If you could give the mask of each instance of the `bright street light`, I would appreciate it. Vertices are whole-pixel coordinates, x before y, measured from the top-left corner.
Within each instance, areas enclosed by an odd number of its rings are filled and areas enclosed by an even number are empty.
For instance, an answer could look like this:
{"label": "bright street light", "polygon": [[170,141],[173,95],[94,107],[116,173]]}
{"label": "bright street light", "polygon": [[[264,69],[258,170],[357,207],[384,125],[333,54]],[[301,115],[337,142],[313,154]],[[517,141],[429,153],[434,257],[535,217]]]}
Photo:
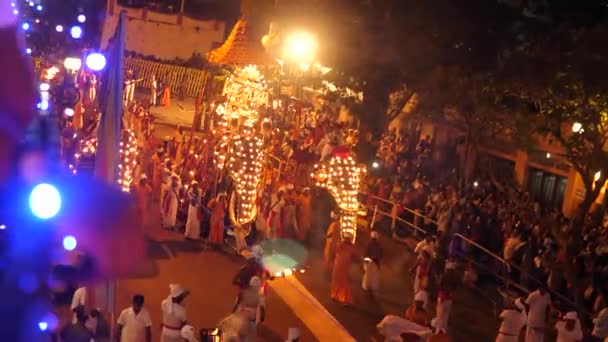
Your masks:
{"label": "bright street light", "polygon": [[289,57],[289,59],[303,63],[309,62],[313,62],[316,56],[317,49],[318,45],[316,38],[312,34],[304,32],[297,32],[287,37],[286,42],[284,49],[284,54]]}
{"label": "bright street light", "polygon": [[67,57],[64,61],[64,67],[69,70],[73,72],[80,70],[82,66],[82,62],[80,58],[71,57]]}
{"label": "bright street light", "polygon": [[577,133],[579,133],[580,132],[582,128],[582,124],[579,122],[574,122],[572,126],[572,132]]}

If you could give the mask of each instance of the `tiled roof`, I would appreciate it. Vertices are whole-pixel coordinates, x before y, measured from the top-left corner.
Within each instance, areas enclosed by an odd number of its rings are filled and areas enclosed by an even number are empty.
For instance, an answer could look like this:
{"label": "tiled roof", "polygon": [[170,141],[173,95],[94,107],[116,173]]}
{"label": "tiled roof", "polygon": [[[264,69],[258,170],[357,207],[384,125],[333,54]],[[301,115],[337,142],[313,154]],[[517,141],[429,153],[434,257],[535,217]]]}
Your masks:
{"label": "tiled roof", "polygon": [[226,41],[219,47],[211,51],[207,55],[209,62],[216,64],[231,65],[265,65],[269,63],[271,59],[266,52],[260,41],[251,36],[250,25],[246,19],[240,19],[235,25]]}

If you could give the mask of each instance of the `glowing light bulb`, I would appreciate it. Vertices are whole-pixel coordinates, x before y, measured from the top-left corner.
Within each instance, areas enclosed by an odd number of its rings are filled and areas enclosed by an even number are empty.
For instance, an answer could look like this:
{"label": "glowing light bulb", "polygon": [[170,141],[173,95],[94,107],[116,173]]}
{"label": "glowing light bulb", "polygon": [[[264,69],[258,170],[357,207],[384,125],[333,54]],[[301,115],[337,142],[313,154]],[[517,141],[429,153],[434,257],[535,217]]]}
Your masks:
{"label": "glowing light bulb", "polygon": [[63,240],[63,246],[65,250],[70,251],[74,250],[76,248],[77,244],[77,240],[73,236],[69,235],[67,236],[65,236]]}
{"label": "glowing light bulb", "polygon": [[44,219],[48,219],[57,215],[61,208],[62,202],[61,196],[57,188],[52,185],[45,183],[43,183],[36,186],[32,191],[29,198],[29,203],[32,213],[39,218]]}

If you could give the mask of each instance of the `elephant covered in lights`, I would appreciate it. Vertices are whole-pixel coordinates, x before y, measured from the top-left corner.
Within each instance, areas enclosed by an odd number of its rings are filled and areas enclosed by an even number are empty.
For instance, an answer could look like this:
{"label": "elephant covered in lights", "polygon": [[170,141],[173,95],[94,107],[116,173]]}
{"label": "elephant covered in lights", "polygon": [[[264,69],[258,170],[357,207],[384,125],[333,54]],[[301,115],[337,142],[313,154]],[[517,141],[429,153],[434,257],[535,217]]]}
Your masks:
{"label": "elephant covered in lights", "polygon": [[262,169],[264,154],[262,137],[252,134],[250,130],[244,129],[243,134],[222,137],[216,146],[215,155],[215,161],[218,168],[226,171],[226,175],[232,179],[233,183],[233,190],[230,196],[228,212],[231,222],[235,228],[235,233],[246,236],[250,233],[251,223],[255,220],[257,213],[257,206],[256,204],[258,192],[262,182],[262,178],[263,174]]}
{"label": "elephant covered in lights", "polygon": [[340,218],[340,236],[342,240],[349,240],[354,243],[356,239],[357,223],[357,216],[361,210],[361,205],[357,198],[361,183],[366,173],[366,168],[362,165],[357,165],[352,157],[350,153],[346,153],[332,156],[331,159],[315,166],[311,176],[317,187],[326,188],[336,201],[339,210]]}

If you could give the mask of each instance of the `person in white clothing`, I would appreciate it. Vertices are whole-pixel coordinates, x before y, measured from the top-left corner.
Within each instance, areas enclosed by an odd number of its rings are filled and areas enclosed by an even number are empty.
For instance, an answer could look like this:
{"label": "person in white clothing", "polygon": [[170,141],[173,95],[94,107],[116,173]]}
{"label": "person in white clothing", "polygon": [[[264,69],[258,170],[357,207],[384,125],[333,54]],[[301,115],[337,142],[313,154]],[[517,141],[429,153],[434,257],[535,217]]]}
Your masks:
{"label": "person in white clothing", "polygon": [[86,306],[87,299],[86,296],[87,294],[86,287],[81,287],[76,289],[73,295],[72,302],[70,308],[72,310],[79,306]]}
{"label": "person in white clothing", "polygon": [[524,304],[522,303],[521,299],[517,299],[514,303],[503,310],[499,317],[502,319],[498,334],[494,342],[518,342],[521,330],[526,325],[527,317]]}
{"label": "person in white clothing", "polygon": [[556,323],[555,327],[557,334],[556,342],[578,342],[583,340],[583,334],[580,322],[578,319],[576,312],[569,312],[564,316],[564,320],[560,321]]}
{"label": "person in white clothing", "polygon": [[161,200],[161,209],[163,221],[162,223],[163,227],[169,229],[173,229],[177,222],[177,215],[179,203],[179,179],[177,175],[173,174],[171,178],[171,184],[165,188],[164,194]]}
{"label": "person in white clothing", "polygon": [[440,289],[437,296],[436,313],[436,317],[431,320],[431,326],[433,327],[436,334],[442,334],[447,333],[449,318],[451,312],[452,300],[451,292],[446,289]]}
{"label": "person in white clothing", "polygon": [[525,342],[544,342],[545,324],[551,303],[551,298],[545,287],[542,287],[537,290],[529,294],[526,300],[526,304],[529,305],[528,319],[527,322]]}
{"label": "person in white clothing", "polygon": [[120,342],[152,342],[151,331],[152,323],[149,312],[143,307],[144,303],[144,296],[139,294],[133,296],[132,302],[132,306],[122,311],[119,316],[117,322],[117,340]]}
{"label": "person in white clothing", "polygon": [[178,284],[170,284],[170,295],[161,303],[162,319],[161,342],[183,342],[181,334],[181,330],[186,324],[187,319],[186,316],[186,311],[182,304],[189,293],[188,291]]}
{"label": "person in white clothing", "polygon": [[151,80],[151,86],[150,103],[152,106],[156,106],[157,104],[157,97],[158,83],[154,74],[153,73]]}
{"label": "person in white clothing", "polygon": [[200,239],[200,228],[201,222],[199,217],[200,213],[201,203],[201,197],[199,187],[197,181],[193,181],[190,188],[187,193],[189,201],[187,219],[185,230],[185,239]]}
{"label": "person in white clothing", "polygon": [[603,307],[603,309],[598,312],[597,316],[593,319],[594,327],[592,333],[593,337],[600,341],[608,338],[608,307]]}
{"label": "person in white clothing", "polygon": [[366,291],[370,296],[374,296],[378,292],[379,286],[379,270],[378,266],[377,261],[372,259],[373,258],[365,257],[363,265],[364,273],[362,279],[362,289]]}
{"label": "person in white clothing", "polygon": [[96,98],[97,83],[96,76],[92,74],[89,80],[88,98],[91,103],[93,103],[94,102]]}

